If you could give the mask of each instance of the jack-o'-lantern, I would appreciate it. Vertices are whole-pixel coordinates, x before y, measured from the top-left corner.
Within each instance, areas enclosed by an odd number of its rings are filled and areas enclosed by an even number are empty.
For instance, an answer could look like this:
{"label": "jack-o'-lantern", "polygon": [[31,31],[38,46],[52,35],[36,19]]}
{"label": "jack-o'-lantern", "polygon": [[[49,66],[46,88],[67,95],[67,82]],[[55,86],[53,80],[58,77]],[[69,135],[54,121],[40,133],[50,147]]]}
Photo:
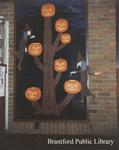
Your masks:
{"label": "jack-o'-lantern", "polygon": [[39,43],[31,43],[28,47],[28,53],[33,56],[38,56],[42,54],[42,45]]}
{"label": "jack-o'-lantern", "polygon": [[34,102],[39,100],[41,97],[41,92],[40,88],[36,87],[32,87],[28,88],[25,92],[25,96],[27,99],[28,100],[32,102],[34,101]]}
{"label": "jack-o'-lantern", "polygon": [[63,58],[58,58],[60,59],[56,59],[54,62],[54,70],[57,72],[65,72],[67,69],[67,61]]}
{"label": "jack-o'-lantern", "polygon": [[48,4],[44,4],[41,8],[41,15],[44,17],[51,17],[55,15],[55,5],[50,3],[46,3]]}
{"label": "jack-o'-lantern", "polygon": [[57,32],[62,33],[68,30],[68,21],[65,19],[61,19],[63,18],[59,19],[55,22],[55,29]]}
{"label": "jack-o'-lantern", "polygon": [[65,33],[61,35],[60,40],[61,38],[61,43],[64,44],[69,44],[71,41],[71,35],[67,33]]}
{"label": "jack-o'-lantern", "polygon": [[66,93],[71,94],[78,94],[81,90],[81,85],[79,81],[75,80],[69,80],[65,82],[64,85],[64,89]]}

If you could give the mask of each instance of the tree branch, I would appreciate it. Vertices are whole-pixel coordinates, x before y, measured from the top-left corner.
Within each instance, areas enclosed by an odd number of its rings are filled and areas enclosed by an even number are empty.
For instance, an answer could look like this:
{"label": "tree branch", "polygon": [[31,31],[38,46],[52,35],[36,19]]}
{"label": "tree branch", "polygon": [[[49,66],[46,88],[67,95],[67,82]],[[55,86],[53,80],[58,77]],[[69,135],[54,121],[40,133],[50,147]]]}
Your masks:
{"label": "tree branch", "polygon": [[61,33],[58,33],[58,34],[53,44],[53,49],[56,50],[59,44],[60,40]]}
{"label": "tree branch", "polygon": [[74,96],[75,95],[68,94],[64,99],[59,105],[60,105],[60,112],[62,112],[72,100],[72,99]]}
{"label": "tree branch", "polygon": [[62,33],[58,33],[57,37],[54,43],[53,44],[53,50],[57,52],[64,48],[67,44],[63,44],[59,45],[60,41],[60,36],[61,38]]}
{"label": "tree branch", "polygon": [[55,87],[58,83],[61,77],[62,73],[57,73],[57,74],[54,81],[54,82]]}
{"label": "tree branch", "polygon": [[36,112],[37,112],[41,110],[41,108],[38,102],[31,102],[32,106]]}
{"label": "tree branch", "polygon": [[56,52],[57,52],[64,48],[66,45],[62,44],[63,45],[59,45],[56,50]]}
{"label": "tree branch", "polygon": [[43,65],[39,59],[38,57],[33,57],[36,64],[38,68],[42,71],[43,71]]}

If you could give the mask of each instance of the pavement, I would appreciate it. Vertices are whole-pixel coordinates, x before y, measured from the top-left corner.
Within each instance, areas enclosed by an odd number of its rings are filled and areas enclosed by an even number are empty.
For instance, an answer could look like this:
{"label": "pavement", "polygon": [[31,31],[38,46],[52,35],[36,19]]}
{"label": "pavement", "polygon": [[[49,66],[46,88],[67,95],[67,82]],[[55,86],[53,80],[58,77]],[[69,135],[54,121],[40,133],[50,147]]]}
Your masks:
{"label": "pavement", "polygon": [[[0,150],[48,150],[46,149],[51,150],[119,150],[119,136],[82,136],[64,135],[48,135],[30,134],[16,134],[0,133]],[[74,142],[76,139],[82,140],[83,138],[86,142],[86,140],[91,140],[93,141],[94,139],[99,140],[97,139],[108,140],[114,140],[114,144],[112,146],[108,144],[81,144],[77,143],[77,145],[75,142],[72,144],[48,144],[48,139],[63,140],[63,139],[67,141],[73,139]]]}

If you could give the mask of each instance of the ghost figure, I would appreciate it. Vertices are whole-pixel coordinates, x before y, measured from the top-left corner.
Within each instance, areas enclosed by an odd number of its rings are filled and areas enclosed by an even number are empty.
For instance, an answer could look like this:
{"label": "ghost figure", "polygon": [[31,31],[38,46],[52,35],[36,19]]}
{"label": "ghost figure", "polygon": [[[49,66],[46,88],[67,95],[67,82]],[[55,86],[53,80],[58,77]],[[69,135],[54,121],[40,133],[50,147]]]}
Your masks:
{"label": "ghost figure", "polygon": [[79,68],[80,66],[81,70],[82,71],[86,70],[87,67],[87,63],[83,60],[79,61],[77,64],[77,68]]}
{"label": "ghost figure", "polygon": [[21,67],[23,60],[25,52],[27,52],[27,47],[26,46],[29,39],[35,38],[35,35],[31,35],[31,30],[27,23],[26,22],[25,26],[22,36],[19,43],[18,49],[19,50],[15,52],[15,54],[19,60],[19,62],[18,66],[17,66],[20,71],[21,71]]}
{"label": "ghost figure", "polygon": [[83,102],[86,97],[91,96],[92,96],[93,99],[95,97],[93,93],[91,92],[87,86],[88,75],[95,75],[96,76],[101,75],[101,72],[93,72],[89,66],[88,65],[86,61],[84,61],[86,60],[82,58],[80,54],[80,61],[78,61],[78,63],[76,65],[76,70],[70,72],[70,76],[74,75],[72,74],[80,73],[80,77],[81,87],[81,101]]}
{"label": "ghost figure", "polygon": [[101,72],[95,72],[88,66],[86,61],[83,59],[77,63],[77,69],[80,69],[81,75],[81,83],[82,87],[81,94],[81,100],[85,100],[83,99],[88,96],[92,96],[93,99],[95,97],[93,93],[91,92],[87,86],[88,75],[93,75],[97,76],[101,75]]}
{"label": "ghost figure", "polygon": [[70,74],[71,75],[75,74],[79,72],[84,71],[87,69],[87,63],[83,60],[82,60],[78,62],[76,68],[78,68],[74,71],[71,71]]}
{"label": "ghost figure", "polygon": [[81,94],[81,100],[84,100],[85,97],[90,96],[94,96],[90,90],[89,90],[87,86],[88,74],[91,75],[89,74],[93,74],[92,73],[89,67],[86,62],[87,61],[82,60],[77,63],[77,68],[80,69],[81,75],[80,73],[81,77],[81,82],[80,80],[81,84],[81,89],[82,87]]}

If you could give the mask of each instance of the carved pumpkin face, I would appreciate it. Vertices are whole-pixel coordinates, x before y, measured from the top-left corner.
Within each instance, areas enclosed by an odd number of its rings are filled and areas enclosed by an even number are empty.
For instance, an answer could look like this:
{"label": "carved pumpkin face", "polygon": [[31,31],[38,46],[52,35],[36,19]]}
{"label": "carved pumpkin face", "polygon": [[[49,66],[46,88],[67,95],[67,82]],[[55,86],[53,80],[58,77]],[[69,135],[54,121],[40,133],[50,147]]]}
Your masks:
{"label": "carved pumpkin face", "polygon": [[65,82],[64,85],[64,89],[66,93],[71,94],[76,94],[80,92],[81,90],[81,85],[79,81],[75,80],[69,80]]}
{"label": "carved pumpkin face", "polygon": [[28,88],[25,92],[25,96],[27,99],[28,100],[33,102],[34,101],[38,101],[41,97],[41,92],[40,88],[35,87],[32,87]]}
{"label": "carved pumpkin face", "polygon": [[67,69],[67,61],[65,59],[61,58],[57,59],[54,61],[54,70],[57,72],[65,72]]}
{"label": "carved pumpkin face", "polygon": [[62,33],[68,30],[68,21],[65,19],[58,19],[55,24],[55,30],[58,32]]}
{"label": "carved pumpkin face", "polygon": [[33,56],[38,56],[42,54],[42,45],[39,43],[31,43],[28,47],[28,53]]}
{"label": "carved pumpkin face", "polygon": [[51,17],[55,15],[55,5],[54,4],[46,3],[48,4],[44,4],[41,8],[41,15],[44,17]]}
{"label": "carved pumpkin face", "polygon": [[67,33],[63,33],[65,34],[62,34],[60,38],[63,45],[64,44],[69,44],[71,41],[71,35]]}

